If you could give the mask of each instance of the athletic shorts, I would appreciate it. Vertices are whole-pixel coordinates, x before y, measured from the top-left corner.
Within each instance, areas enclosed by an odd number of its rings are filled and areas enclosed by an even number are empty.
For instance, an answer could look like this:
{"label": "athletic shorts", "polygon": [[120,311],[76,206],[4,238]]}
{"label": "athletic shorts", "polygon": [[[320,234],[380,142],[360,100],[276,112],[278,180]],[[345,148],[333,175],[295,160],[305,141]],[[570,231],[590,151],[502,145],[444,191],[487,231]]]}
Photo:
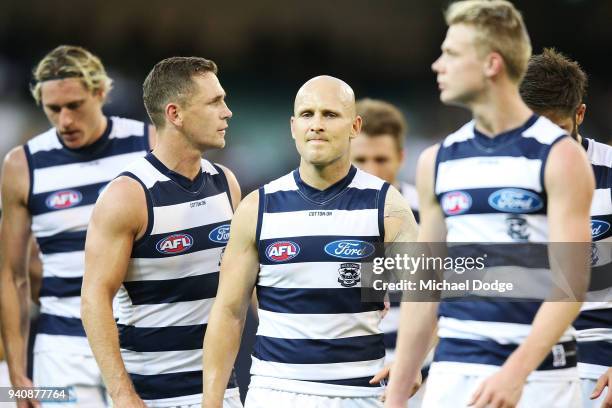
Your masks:
{"label": "athletic shorts", "polygon": [[[440,371],[432,369],[428,377],[422,408],[466,408],[473,394],[483,381],[491,375],[466,375],[454,372]],[[581,408],[581,391],[579,379],[568,379],[542,380],[528,380],[525,384],[517,408],[531,408],[535,407],[558,408]]]}
{"label": "athletic shorts", "polygon": [[94,357],[90,355],[61,353],[53,351],[34,352],[33,371],[33,381],[35,386],[42,387],[69,387],[70,402],[51,402],[42,404],[43,408],[107,408],[107,400],[102,378]]}
{"label": "athletic shorts", "polygon": [[245,408],[297,407],[302,408],[383,408],[383,403],[376,397],[365,397],[361,398],[349,397],[334,397],[305,394],[255,387],[250,387],[248,391],[245,403]]}

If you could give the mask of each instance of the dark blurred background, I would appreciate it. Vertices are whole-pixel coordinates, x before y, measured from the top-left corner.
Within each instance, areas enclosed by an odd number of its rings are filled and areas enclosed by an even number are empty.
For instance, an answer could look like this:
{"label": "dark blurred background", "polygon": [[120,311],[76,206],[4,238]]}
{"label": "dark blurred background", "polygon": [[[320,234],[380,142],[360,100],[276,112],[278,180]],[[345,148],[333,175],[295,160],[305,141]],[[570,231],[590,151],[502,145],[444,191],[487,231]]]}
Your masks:
{"label": "dark blurred background", "polygon": [[[430,0],[350,1],[215,1],[177,0],[173,2],[131,0],[52,1],[6,0],[0,3],[0,153],[47,128],[46,118],[27,93],[32,68],[46,52],[60,44],[67,43],[85,46],[101,57],[116,84],[105,112],[140,119],[146,118],[141,98],[141,83],[149,69],[160,59],[175,55],[196,55],[214,59],[220,67],[220,79],[228,94],[228,104],[235,114],[229,126],[227,149],[209,154],[213,159],[227,165],[235,171],[245,193],[296,166],[298,159],[290,135],[288,123],[295,92],[304,81],[315,75],[325,73],[340,77],[353,86],[358,97],[384,98],[399,105],[408,117],[407,160],[403,170],[404,178],[411,180],[414,176],[415,160],[421,150],[456,128],[470,117],[465,110],[441,106],[430,65],[437,56],[446,30],[441,13],[449,1]],[[583,135],[607,142],[612,138],[612,80],[609,75],[612,64],[612,0],[526,0],[514,2],[524,15],[536,54],[544,47],[553,46],[580,62],[590,77],[587,117],[582,130]]]}
{"label": "dark blurred background", "polygon": [[[100,56],[116,83],[105,112],[140,119],[147,119],[141,99],[141,83],[152,66],[162,58],[177,55],[196,55],[214,59],[220,67],[220,79],[228,94],[228,103],[234,114],[227,136],[227,148],[207,155],[234,170],[246,193],[297,166],[298,158],[290,136],[289,123],[294,95],[300,85],[312,76],[323,74],[338,76],[353,86],[358,97],[383,98],[397,104],[408,117],[409,129],[406,146],[407,160],[402,171],[405,179],[413,180],[416,158],[422,149],[442,138],[470,118],[465,110],[441,105],[431,65],[438,54],[446,29],[441,12],[449,2],[436,0],[339,1],[216,1],[176,0],[172,2],[134,0],[130,1],[105,0],[71,1],[4,0],[0,6],[0,154],[47,128],[46,118],[30,97],[28,89],[32,68],[48,51],[60,44],[82,45]],[[582,134],[608,143],[612,137],[612,0],[525,0],[514,2],[523,13],[530,33],[535,54],[551,45],[580,62],[590,77],[587,114]],[[249,344],[253,341],[254,321],[248,319],[245,341],[238,364],[242,387],[248,382]]]}

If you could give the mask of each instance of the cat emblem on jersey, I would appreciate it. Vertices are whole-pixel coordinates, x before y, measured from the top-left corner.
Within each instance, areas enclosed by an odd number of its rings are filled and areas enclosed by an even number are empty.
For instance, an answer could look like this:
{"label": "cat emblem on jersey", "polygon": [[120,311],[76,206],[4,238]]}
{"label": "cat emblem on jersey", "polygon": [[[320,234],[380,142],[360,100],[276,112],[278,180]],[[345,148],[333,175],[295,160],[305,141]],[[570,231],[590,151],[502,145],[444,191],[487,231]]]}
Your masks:
{"label": "cat emblem on jersey", "polygon": [[517,216],[509,216],[506,218],[507,230],[507,234],[515,241],[520,242],[524,242],[528,241],[529,237],[528,226],[527,221],[524,217],[516,215]]}
{"label": "cat emblem on jersey", "polygon": [[360,282],[361,278],[360,273],[360,264],[356,263],[341,263],[337,273],[339,273],[338,282],[344,287],[352,287],[356,285]]}

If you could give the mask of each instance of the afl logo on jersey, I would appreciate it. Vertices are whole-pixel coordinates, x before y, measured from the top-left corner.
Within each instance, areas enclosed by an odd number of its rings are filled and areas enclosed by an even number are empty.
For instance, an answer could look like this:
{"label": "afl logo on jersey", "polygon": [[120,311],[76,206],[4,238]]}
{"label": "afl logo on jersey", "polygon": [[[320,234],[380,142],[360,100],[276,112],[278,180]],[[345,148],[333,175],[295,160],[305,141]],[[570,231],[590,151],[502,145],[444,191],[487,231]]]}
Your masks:
{"label": "afl logo on jersey", "polygon": [[442,209],[446,215],[458,215],[463,213],[469,210],[472,204],[472,200],[471,196],[467,193],[462,191],[455,191],[451,192],[448,192],[443,195],[441,199],[441,203]]}
{"label": "afl logo on jersey", "polygon": [[358,240],[339,240],[328,243],[324,248],[326,253],[334,257],[345,259],[358,259],[365,258],[374,253],[375,247],[370,243]]}
{"label": "afl logo on jersey", "polygon": [[229,240],[230,226],[229,224],[225,224],[217,227],[212,230],[209,234],[209,239],[213,242],[222,244],[226,244]]}
{"label": "afl logo on jersey", "polygon": [[176,254],[181,253],[186,251],[193,246],[193,239],[191,235],[185,234],[173,234],[159,241],[156,246],[157,251],[163,254]]}
{"label": "afl logo on jersey", "polygon": [[591,225],[592,239],[597,238],[601,236],[610,230],[611,225],[607,222],[599,220],[591,220]]}
{"label": "afl logo on jersey", "polygon": [[299,245],[291,241],[278,241],[271,244],[267,247],[265,252],[266,256],[270,261],[275,262],[284,262],[288,261],[292,259],[298,255],[300,251]]}
{"label": "afl logo on jersey", "polygon": [[537,211],[543,207],[543,200],[536,194],[526,190],[513,188],[506,188],[495,191],[488,198],[489,205],[495,209],[503,212],[516,213],[529,213]]}
{"label": "afl logo on jersey", "polygon": [[73,190],[63,190],[65,191],[60,191],[48,196],[45,202],[48,208],[57,210],[69,208],[74,206],[78,204],[82,201],[82,195],[80,192]]}

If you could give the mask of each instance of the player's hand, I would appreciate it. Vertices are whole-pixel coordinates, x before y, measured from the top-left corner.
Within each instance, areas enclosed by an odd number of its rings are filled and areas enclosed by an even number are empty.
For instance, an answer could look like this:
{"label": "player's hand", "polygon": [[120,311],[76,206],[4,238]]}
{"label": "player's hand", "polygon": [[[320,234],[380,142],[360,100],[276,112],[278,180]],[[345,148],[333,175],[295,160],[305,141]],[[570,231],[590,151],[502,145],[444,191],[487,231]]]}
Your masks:
{"label": "player's hand", "polygon": [[385,317],[389,311],[390,309],[390,302],[389,300],[385,300],[384,303],[384,308],[382,312],[381,319]]}
{"label": "player's hand", "polygon": [[612,408],[612,368],[609,368],[598,380],[591,396],[590,395],[590,399],[597,399],[602,393],[607,386],[608,388],[607,394],[602,403],[601,408]]}
{"label": "player's hand", "polygon": [[473,395],[468,405],[469,407],[478,408],[515,408],[520,399],[525,381],[525,378],[506,368],[502,367],[500,371],[489,377],[481,384]]}
{"label": "player's hand", "polygon": [[[34,387],[33,382],[28,377],[24,375],[20,375],[15,378],[12,378],[11,381],[12,387],[16,389],[19,388],[30,388]],[[17,408],[40,408],[41,404],[38,400],[34,399],[21,399],[21,398],[17,400]]]}
{"label": "player's hand", "polygon": [[113,400],[113,405],[117,407],[134,408],[148,408],[141,399],[136,393],[127,393]]}
{"label": "player's hand", "polygon": [[[371,384],[375,384],[379,383],[383,380],[390,378],[391,368],[392,364],[388,364],[380,370],[369,382]],[[417,392],[420,387],[422,383],[422,376],[420,372],[419,372],[416,380],[411,389],[410,396],[411,397]],[[380,399],[384,402],[386,398],[386,389]]]}

